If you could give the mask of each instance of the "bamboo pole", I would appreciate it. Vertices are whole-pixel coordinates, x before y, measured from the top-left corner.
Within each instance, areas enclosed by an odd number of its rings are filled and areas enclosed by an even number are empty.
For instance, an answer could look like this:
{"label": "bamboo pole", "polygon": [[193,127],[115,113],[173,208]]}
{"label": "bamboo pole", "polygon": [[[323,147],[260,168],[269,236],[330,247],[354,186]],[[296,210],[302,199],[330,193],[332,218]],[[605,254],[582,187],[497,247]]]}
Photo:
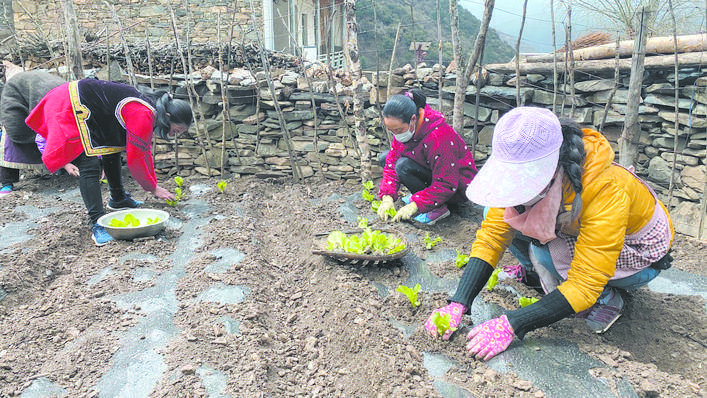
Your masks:
{"label": "bamboo pole", "polygon": [[[174,34],[176,45],[186,78],[186,84],[189,101],[192,108],[199,105],[194,98],[194,97],[199,95],[193,90],[193,87],[190,83],[188,75],[188,71],[189,69],[182,48],[176,26],[176,19],[174,14],[174,10],[169,5],[173,34]],[[203,154],[207,168],[207,172],[211,177],[211,167],[207,152],[201,137],[199,124],[198,121],[195,125],[197,141],[198,142]],[[177,171],[179,171],[179,162],[178,155],[176,151],[176,147],[178,146],[177,136],[175,136],[175,151]],[[200,111],[199,113],[203,121],[203,116]]]}
{"label": "bamboo pole", "polygon": [[[701,204],[700,209],[700,216],[697,236],[700,241],[703,237],[704,217],[707,210],[707,196],[706,198],[707,190],[707,178],[703,187]],[[707,0],[705,2],[705,16],[707,22]],[[705,151],[705,160],[707,160],[707,148]]]}
{"label": "bamboo pole", "polygon": [[218,57],[219,74],[220,82],[221,87],[220,87],[222,102],[222,133],[221,142],[222,144],[220,160],[221,166],[221,175],[225,176],[225,169],[226,159],[225,155],[226,151],[226,133],[227,123],[230,124],[230,116],[228,104],[228,100],[226,96],[227,87],[228,73],[224,73],[223,52],[221,42],[221,13],[218,11],[217,18],[217,35]]}
{"label": "bamboo pole", "polygon": [[[186,85],[192,92],[197,106],[197,112],[202,122],[206,120],[206,119],[201,106],[201,97],[196,91],[194,86],[191,80],[192,68],[194,64],[192,57],[191,46],[191,23],[192,19],[191,15],[191,11],[189,7],[189,0],[184,0],[185,10],[187,20],[185,36],[187,55],[187,69],[184,70]],[[204,125],[204,139],[209,152],[213,152],[213,147],[206,126]],[[210,159],[205,158],[209,175],[211,177],[211,170]],[[200,134],[200,130],[197,126],[197,134]]]}
{"label": "bamboo pole", "polygon": [[526,17],[527,4],[527,0],[524,0],[523,4],[521,21],[520,28],[517,40],[515,49],[516,53],[515,59],[516,71],[516,106],[522,106],[520,94],[520,83],[521,78],[520,71],[520,45],[524,26]]}
{"label": "bamboo pole", "polygon": [[[331,66],[331,38],[327,42],[327,66],[326,68],[328,83],[330,90],[334,96],[341,122],[348,136],[352,143],[356,141],[351,132],[351,127],[348,122],[340,100],[338,91]],[[335,15],[335,11],[333,11],[327,23],[326,29],[328,33],[328,37],[330,38],[333,24],[333,19]],[[361,156],[360,150],[358,146],[354,146],[357,156]]]}
{"label": "bamboo pole", "polygon": [[[602,119],[601,123],[599,127],[599,132],[603,131],[607,116],[616,92],[617,92],[620,77],[619,66],[620,59],[617,50],[615,60],[616,66],[615,68],[613,86],[603,112]],[[616,42],[616,46],[620,46],[620,36],[617,30]]]}
{"label": "bamboo pole", "polygon": [[443,81],[445,76],[445,72],[442,63],[442,52],[443,48],[442,43],[441,11],[440,0],[436,0],[437,22],[438,49],[439,80],[438,83],[438,109],[440,113],[444,114],[442,97],[443,89]]}
{"label": "bamboo pole", "polygon": [[675,117],[674,134],[673,157],[671,165],[671,171],[669,183],[667,208],[670,209],[672,204],[673,194],[675,183],[675,172],[678,154],[679,128],[679,96],[680,92],[679,71],[679,64],[677,56],[678,52],[677,43],[677,28],[675,16],[672,3],[672,0],[668,0],[668,6],[673,24],[673,39],[675,46],[674,51],[675,59],[674,72],[675,76],[674,91],[674,98],[675,102],[674,107]]}
{"label": "bamboo pole", "polygon": [[388,73],[387,92],[386,99],[390,97],[391,95],[392,73],[397,46],[399,40],[399,36],[401,28],[401,22],[399,22],[396,31],[396,35],[389,65]]}
{"label": "bamboo pole", "polygon": [[[20,0],[14,2],[19,5],[35,27],[40,36],[47,47],[50,54],[51,59],[55,60],[61,58],[56,53],[51,45],[49,41],[49,37],[46,33],[42,27],[43,26],[29,11]],[[14,37],[16,34],[14,24],[8,24]],[[20,54],[18,48],[18,54],[20,55],[20,59],[22,59],[21,52]],[[14,42],[17,42],[16,38]],[[24,67],[24,61],[22,66]]]}
{"label": "bamboo pole", "polygon": [[[228,70],[230,66],[232,48],[235,22],[238,6],[238,0],[235,0],[232,15],[230,27],[227,56],[226,61],[226,69]],[[237,141],[234,138],[234,146],[236,154],[236,158],[241,166],[243,164],[240,153],[240,149]],[[230,98],[226,98],[226,114],[230,116]],[[259,107],[256,107],[256,123],[259,130]],[[228,71],[226,72],[225,89],[227,90],[228,86]],[[233,123],[228,123],[229,127],[235,138],[235,134],[233,130]],[[222,90],[224,90],[223,83],[224,85],[224,81],[222,78]]]}
{"label": "bamboo pole", "polygon": [[481,82],[482,80],[481,75],[483,71],[482,66],[483,62],[483,58],[485,51],[483,46],[481,52],[479,59],[479,74],[476,79],[475,108],[474,122],[471,139],[471,149],[470,151],[473,157],[475,154],[476,146],[478,139],[478,127],[479,107],[480,97],[482,86]]}
{"label": "bamboo pole", "polygon": [[149,26],[146,22],[145,26],[146,48],[148,65],[150,85],[151,90],[155,90],[154,78],[153,75],[153,69],[152,54],[150,42]]}
{"label": "bamboo pole", "polygon": [[298,164],[295,159],[289,131],[287,128],[282,110],[276,96],[275,90],[270,73],[269,62],[265,54],[265,52],[255,16],[255,10],[253,0],[250,0],[251,18],[258,45],[265,76],[269,91],[273,99],[275,109],[278,115],[279,122],[283,136],[287,149],[294,178],[301,182],[302,178],[302,174]]}
{"label": "bamboo pole", "polygon": [[[306,81],[310,95],[310,100],[313,112],[314,130],[313,142],[315,155],[318,163],[321,181],[325,180],[324,173],[322,167],[322,163],[319,152],[318,137],[318,122],[316,102],[314,98],[313,85],[311,78],[307,73],[306,68],[306,64],[303,53],[299,47],[296,47],[296,54],[299,58],[301,68],[300,70]],[[296,40],[293,33],[288,28],[287,30],[290,37],[294,42]],[[281,14],[279,8],[277,12],[284,25],[284,18]]]}
{"label": "bamboo pole", "polygon": [[[135,74],[128,44],[126,40],[124,35],[120,35],[121,41],[125,55],[126,66],[130,81],[130,83],[133,87],[137,87],[137,80]],[[115,23],[119,31],[122,31],[122,24],[118,15],[113,5],[105,0],[105,3],[109,8],[111,12]]]}
{"label": "bamboo pole", "polygon": [[571,2],[568,8],[567,41],[569,57],[569,76],[570,94],[571,102],[570,115],[570,119],[574,119],[576,105],[575,98],[575,89],[574,85],[575,69],[575,65],[572,48],[572,35],[571,6]]}
{"label": "bamboo pole", "polygon": [[639,114],[638,110],[641,97],[641,89],[643,78],[644,69],[645,45],[647,34],[645,8],[642,7],[640,13],[640,25],[633,55],[626,116],[623,130],[619,142],[619,163],[626,167],[632,166],[635,162],[637,157],[637,139],[640,134],[640,125],[638,121]]}
{"label": "bamboo pole", "polygon": [[557,111],[557,85],[558,81],[557,60],[556,35],[555,27],[554,8],[554,0],[550,0],[550,8],[551,16],[552,32],[553,54],[552,60],[553,64],[553,69],[552,67],[553,75],[553,95],[552,110],[555,114]]}

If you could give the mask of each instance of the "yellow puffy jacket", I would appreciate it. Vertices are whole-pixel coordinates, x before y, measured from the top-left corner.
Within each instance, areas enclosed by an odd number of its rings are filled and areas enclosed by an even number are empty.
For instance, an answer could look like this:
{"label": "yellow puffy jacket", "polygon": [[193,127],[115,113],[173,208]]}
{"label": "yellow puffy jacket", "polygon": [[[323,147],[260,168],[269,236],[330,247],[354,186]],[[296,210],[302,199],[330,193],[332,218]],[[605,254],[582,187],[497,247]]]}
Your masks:
{"label": "yellow puffy jacket", "polygon": [[[576,312],[584,310],[593,305],[615,271],[617,259],[623,246],[625,236],[639,231],[652,218],[656,202],[648,189],[628,171],[613,164],[614,152],[603,135],[591,129],[582,129],[586,156],[582,178],[583,188],[581,195],[583,206],[579,217],[571,228],[578,237],[567,278],[558,288]],[[504,208],[491,208],[477,233],[470,256],[480,258],[495,267],[517,232],[503,220]],[[563,184],[563,206],[569,211],[575,195],[566,178]],[[671,242],[674,235],[674,230],[671,222]]]}

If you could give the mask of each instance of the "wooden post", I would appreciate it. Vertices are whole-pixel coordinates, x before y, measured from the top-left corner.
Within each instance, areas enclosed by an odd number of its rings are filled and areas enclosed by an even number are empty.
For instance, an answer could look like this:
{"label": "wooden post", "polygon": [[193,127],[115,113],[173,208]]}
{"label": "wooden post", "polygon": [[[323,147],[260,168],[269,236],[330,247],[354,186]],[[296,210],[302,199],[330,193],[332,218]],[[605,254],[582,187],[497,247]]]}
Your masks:
{"label": "wooden post", "polygon": [[63,10],[66,27],[68,48],[67,51],[67,61],[69,61],[67,65],[71,72],[72,79],[82,79],[84,76],[83,63],[81,51],[81,38],[78,30],[77,17],[75,11],[74,5],[72,0],[62,0]]}
{"label": "wooden post", "polygon": [[[614,79],[613,86],[603,112],[602,119],[601,123],[599,127],[599,131],[602,132],[605,124],[609,109],[610,109],[614,96],[617,91],[619,83],[620,75],[619,64],[620,60],[620,56],[618,50],[616,53],[615,60],[616,64],[614,74]],[[620,44],[620,36],[617,30],[616,43],[617,48]]]}
{"label": "wooden post", "polygon": [[522,36],[526,15],[527,4],[527,0],[524,0],[523,5],[521,22],[515,50],[516,52],[515,60],[516,70],[516,106],[522,106],[520,94],[520,82],[521,78],[520,73],[520,44]]}
{"label": "wooden post", "polygon": [[619,140],[619,163],[626,167],[632,166],[635,162],[638,154],[637,147],[638,138],[640,134],[640,124],[638,123],[639,109],[639,103],[641,100],[641,88],[643,80],[645,51],[645,46],[647,35],[645,8],[642,7],[640,13],[640,24],[634,47],[628,97],[627,112],[621,137]]}
{"label": "wooden post", "polygon": [[[137,82],[127,41],[124,34],[121,34],[120,37],[124,52],[125,56],[126,63],[128,75],[129,75],[130,83],[133,87],[137,87]],[[118,29],[118,30],[122,32],[122,25],[118,15],[113,5],[109,2],[105,1],[109,8],[112,14],[114,20]]]}
{"label": "wooden post", "polygon": [[479,74],[476,79],[475,108],[474,123],[472,132],[471,137],[471,145],[470,152],[474,157],[475,153],[478,137],[478,126],[479,106],[481,90],[482,86],[481,82],[482,80],[481,75],[483,71],[483,66],[484,46],[481,49],[481,54],[479,58]]}
{"label": "wooden post", "polygon": [[363,182],[367,181],[371,179],[371,170],[370,149],[365,130],[365,122],[363,104],[365,100],[363,96],[362,71],[359,59],[360,55],[358,46],[357,33],[358,28],[355,11],[355,0],[344,0],[344,4],[346,12],[347,38],[347,43],[345,47],[344,53],[348,68],[351,74],[353,83],[353,106],[355,125],[355,133],[358,146],[360,150],[361,176]]}
{"label": "wooden post", "polygon": [[674,93],[674,98],[675,102],[674,107],[675,116],[674,133],[673,160],[672,160],[669,184],[667,210],[671,209],[674,187],[675,171],[678,154],[679,128],[679,97],[680,93],[679,72],[678,47],[677,42],[677,29],[675,16],[672,3],[672,0],[668,0],[668,6],[673,24],[673,37],[675,45],[674,53],[675,57],[674,74],[675,74]]}

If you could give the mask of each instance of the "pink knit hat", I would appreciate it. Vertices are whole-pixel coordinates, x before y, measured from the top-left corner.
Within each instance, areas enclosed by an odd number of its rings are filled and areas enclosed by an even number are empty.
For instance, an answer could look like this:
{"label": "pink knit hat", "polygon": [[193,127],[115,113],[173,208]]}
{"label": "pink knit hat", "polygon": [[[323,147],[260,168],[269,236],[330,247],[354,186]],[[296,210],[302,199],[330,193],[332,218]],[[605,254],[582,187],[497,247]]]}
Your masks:
{"label": "pink knit hat", "polygon": [[466,194],[470,200],[483,206],[498,207],[508,207],[523,204],[534,198],[546,188],[555,173],[559,157],[559,152],[563,139],[561,126],[558,118],[548,109],[533,107],[518,107],[509,111],[499,119],[494,129],[492,144],[492,153],[482,168],[469,185]]}

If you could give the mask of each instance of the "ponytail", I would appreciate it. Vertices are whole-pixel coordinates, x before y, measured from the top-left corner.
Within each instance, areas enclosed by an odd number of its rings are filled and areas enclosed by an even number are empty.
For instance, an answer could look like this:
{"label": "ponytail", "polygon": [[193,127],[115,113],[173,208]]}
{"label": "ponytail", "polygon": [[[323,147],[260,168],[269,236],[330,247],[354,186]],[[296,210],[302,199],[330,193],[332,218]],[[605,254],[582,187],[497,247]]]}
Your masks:
{"label": "ponytail", "polygon": [[193,113],[189,103],[183,100],[173,98],[172,95],[165,91],[154,91],[147,87],[142,86],[138,88],[142,94],[154,101],[155,105],[155,134],[162,139],[167,139],[172,124],[182,124],[188,127],[193,123]]}

